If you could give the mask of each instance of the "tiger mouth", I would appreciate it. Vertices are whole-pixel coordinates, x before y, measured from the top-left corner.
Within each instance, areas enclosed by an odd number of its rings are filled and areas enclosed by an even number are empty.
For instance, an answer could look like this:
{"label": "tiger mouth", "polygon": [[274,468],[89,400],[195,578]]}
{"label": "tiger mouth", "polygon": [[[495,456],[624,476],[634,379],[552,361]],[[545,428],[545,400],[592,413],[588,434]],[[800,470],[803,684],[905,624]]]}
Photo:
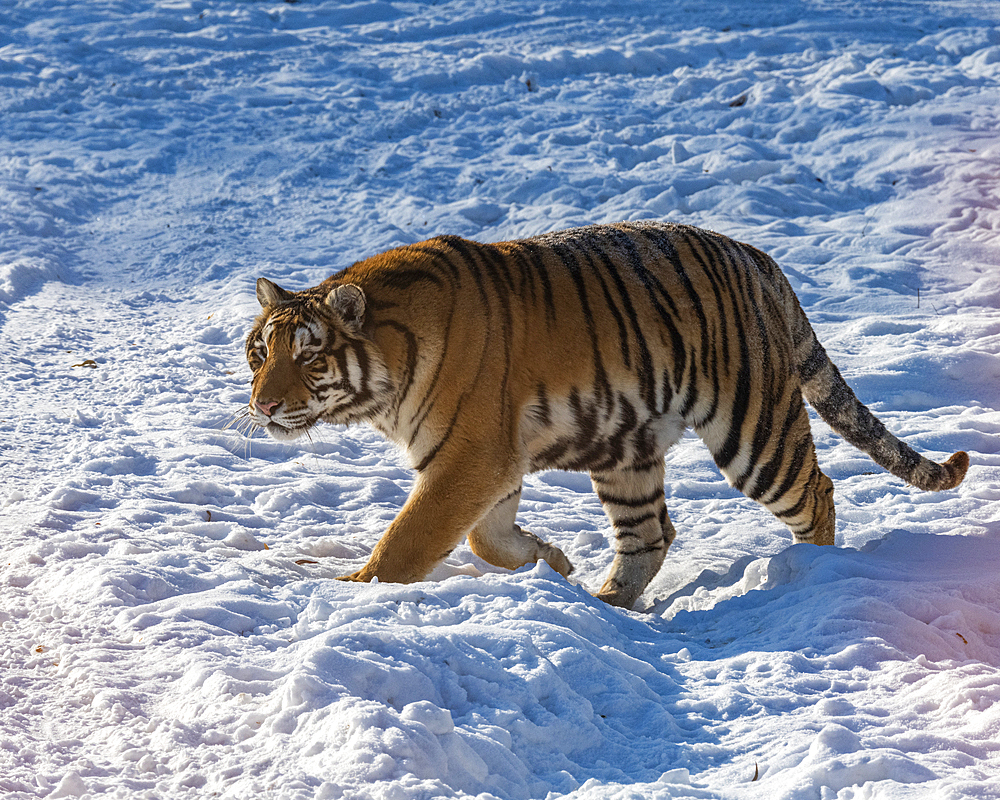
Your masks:
{"label": "tiger mouth", "polygon": [[311,425],[291,427],[272,421],[263,426],[266,431],[273,439],[281,441],[287,441],[294,440],[302,436]]}

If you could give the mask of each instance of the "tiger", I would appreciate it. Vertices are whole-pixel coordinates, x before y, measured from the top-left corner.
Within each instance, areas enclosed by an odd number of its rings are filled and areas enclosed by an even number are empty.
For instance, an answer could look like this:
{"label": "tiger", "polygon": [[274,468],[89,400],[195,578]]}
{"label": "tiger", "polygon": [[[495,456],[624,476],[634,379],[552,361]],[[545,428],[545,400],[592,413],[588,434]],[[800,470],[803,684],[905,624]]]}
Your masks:
{"label": "tiger", "polygon": [[831,428],[889,472],[921,490],[948,490],[962,482],[970,460],[961,450],[940,464],[927,459],[892,434],[854,394],[818,340],[786,276],[765,252],[712,231],[678,224],[643,221],[590,226],[489,244],[446,235],[389,250],[353,264],[311,288],[290,292],[262,276],[255,285],[261,309],[245,341],[252,376],[248,420],[278,441],[295,439],[320,422],[347,425],[366,422],[399,447],[415,474],[413,489],[361,568],[340,580],[408,583],[421,580],[466,537],[473,553],[492,565],[512,570],[541,559],[564,578],[574,569],[562,550],[516,524],[524,475],[552,469],[587,472],[614,532],[614,555],[608,575],[595,596],[616,607],[631,608],[660,569],[676,533],[665,502],[665,454],[690,428],[702,439],[727,482],[769,510],[790,529],[795,543],[835,544],[833,484],[818,466],[805,399]]}

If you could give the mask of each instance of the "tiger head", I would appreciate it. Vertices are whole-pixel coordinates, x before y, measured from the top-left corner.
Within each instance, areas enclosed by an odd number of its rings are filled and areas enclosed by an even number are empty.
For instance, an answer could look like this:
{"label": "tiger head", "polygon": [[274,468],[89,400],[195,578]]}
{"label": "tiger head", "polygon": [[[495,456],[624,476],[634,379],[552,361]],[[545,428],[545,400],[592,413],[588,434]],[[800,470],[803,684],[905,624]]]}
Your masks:
{"label": "tiger head", "polygon": [[261,277],[257,282],[256,295],[263,309],[246,340],[246,355],[253,374],[248,418],[278,440],[296,439],[319,421],[340,424],[371,419],[386,405],[390,392],[388,373],[376,347],[365,331],[366,303],[364,292],[353,284],[336,285],[326,293],[314,291],[290,292]]}

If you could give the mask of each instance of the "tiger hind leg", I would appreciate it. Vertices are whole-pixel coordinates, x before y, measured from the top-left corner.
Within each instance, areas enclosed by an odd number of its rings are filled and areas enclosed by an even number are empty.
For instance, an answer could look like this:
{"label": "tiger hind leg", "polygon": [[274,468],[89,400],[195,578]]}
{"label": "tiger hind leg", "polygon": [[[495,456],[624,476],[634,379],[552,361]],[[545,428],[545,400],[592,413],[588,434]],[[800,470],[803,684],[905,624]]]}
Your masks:
{"label": "tiger hind leg", "polygon": [[[811,543],[819,545],[833,545],[835,541],[835,514],[832,481],[819,469],[814,460],[812,468],[808,473],[801,476],[800,489],[775,502],[771,502],[764,504],[789,527],[796,543]],[[798,499],[792,502],[797,493]]]}
{"label": "tiger hind leg", "polygon": [[833,546],[835,539],[834,487],[831,480],[819,468],[807,413],[801,400],[798,404],[798,417],[790,427],[787,444],[776,444],[775,464],[780,462],[769,487],[762,485],[755,488],[750,496],[762,504],[789,528],[796,543],[808,543]]}
{"label": "tiger hind leg", "polygon": [[[789,392],[781,414],[767,414],[757,425],[768,425],[772,437],[756,459],[747,458],[747,452],[724,465],[713,447],[709,445],[721,470],[730,484],[764,506],[789,528],[796,543],[813,543],[819,545],[833,545],[835,537],[835,514],[832,481],[819,469],[807,411],[798,392]],[[712,441],[711,432],[698,430],[707,444]],[[773,424],[779,420],[783,421],[782,425]]]}
{"label": "tiger hind leg", "polygon": [[557,572],[567,578],[573,568],[565,554],[558,548],[544,541],[534,534],[519,527],[515,522],[521,491],[520,486],[494,505],[492,510],[468,533],[468,541],[473,552],[488,563],[513,570],[526,564],[544,560]]}
{"label": "tiger hind leg", "polygon": [[613,470],[591,473],[591,479],[597,494],[612,525],[616,537],[614,561],[607,578],[596,596],[609,604],[627,608],[633,605],[659,570],[676,532],[667,514],[664,492],[664,464],[661,456],[648,465],[621,467]]}

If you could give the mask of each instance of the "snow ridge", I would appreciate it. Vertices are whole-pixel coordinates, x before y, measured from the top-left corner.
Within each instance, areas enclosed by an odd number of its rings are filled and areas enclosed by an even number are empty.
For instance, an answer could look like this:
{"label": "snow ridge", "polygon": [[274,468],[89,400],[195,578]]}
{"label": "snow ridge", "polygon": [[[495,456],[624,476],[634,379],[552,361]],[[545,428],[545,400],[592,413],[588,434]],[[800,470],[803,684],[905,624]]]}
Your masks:
{"label": "snow ridge", "polygon": [[[693,4],[546,2],[250,2],[18,0],[0,7],[0,371],[7,406],[0,423],[0,786],[4,797],[547,798],[983,799],[1000,797],[1000,519],[1000,285],[996,178],[1000,169],[1000,7],[990,1],[714,0]],[[631,613],[608,608],[591,597],[611,562],[607,523],[586,475],[542,472],[525,481],[520,522],[565,551],[577,568],[569,584],[543,564],[509,575],[459,547],[424,583],[352,586],[331,580],[362,565],[413,481],[398,454],[369,429],[324,429],[293,446],[225,428],[249,395],[241,341],[257,309],[252,286],[260,275],[300,289],[373,252],[447,232],[492,241],[619,219],[665,219],[712,228],[766,249],[785,269],[823,343],[861,399],[898,435],[932,459],[966,449],[973,464],[958,490],[930,495],[900,484],[816,421],[818,458],[837,488],[838,548],[793,547],[784,526],[723,482],[701,442],[688,436],[667,457],[667,504],[679,534],[665,566]]]}

